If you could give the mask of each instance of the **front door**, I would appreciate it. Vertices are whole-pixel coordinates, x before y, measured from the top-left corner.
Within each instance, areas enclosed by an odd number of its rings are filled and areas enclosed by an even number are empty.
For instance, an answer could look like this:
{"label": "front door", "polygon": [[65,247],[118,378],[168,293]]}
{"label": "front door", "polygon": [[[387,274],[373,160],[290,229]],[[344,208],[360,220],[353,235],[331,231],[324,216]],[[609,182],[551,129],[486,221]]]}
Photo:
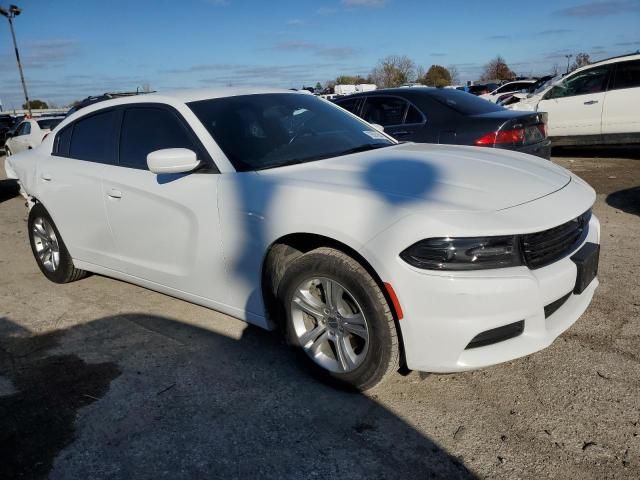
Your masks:
{"label": "front door", "polygon": [[146,104],[142,106],[128,107],[124,110],[119,145],[119,164],[110,168],[104,173],[103,194],[110,224],[118,251],[119,269],[125,273],[157,284],[211,300],[221,301],[226,293],[223,280],[212,287],[216,279],[224,279],[224,259],[222,254],[217,201],[218,174],[208,169],[185,174],[154,174],[147,169],[146,156],[153,151],[168,148],[187,148],[197,153],[199,159],[211,163],[208,155],[195,135],[178,112],[167,106]]}

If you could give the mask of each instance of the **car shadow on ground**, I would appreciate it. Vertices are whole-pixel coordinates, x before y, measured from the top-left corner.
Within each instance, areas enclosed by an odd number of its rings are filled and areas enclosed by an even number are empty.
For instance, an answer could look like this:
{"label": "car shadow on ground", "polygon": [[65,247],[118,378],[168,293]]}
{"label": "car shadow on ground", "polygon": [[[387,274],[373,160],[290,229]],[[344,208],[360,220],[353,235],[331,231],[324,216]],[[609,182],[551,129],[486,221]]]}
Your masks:
{"label": "car shadow on ground", "polygon": [[464,465],[392,412],[375,402],[375,390],[367,396],[335,390],[314,380],[297,366],[295,356],[273,334],[248,326],[239,340],[170,318],[132,313],[96,319],[70,328],[34,336],[7,318],[0,318],[0,447],[3,451],[0,478],[267,478],[290,479],[313,478],[476,478]]}
{"label": "car shadow on ground", "polygon": [[19,195],[19,186],[16,180],[8,179],[0,179],[0,203],[11,199]]}
{"label": "car shadow on ground", "polygon": [[607,204],[615,208],[631,214],[640,215],[640,186],[626,189],[611,193],[606,198]]}

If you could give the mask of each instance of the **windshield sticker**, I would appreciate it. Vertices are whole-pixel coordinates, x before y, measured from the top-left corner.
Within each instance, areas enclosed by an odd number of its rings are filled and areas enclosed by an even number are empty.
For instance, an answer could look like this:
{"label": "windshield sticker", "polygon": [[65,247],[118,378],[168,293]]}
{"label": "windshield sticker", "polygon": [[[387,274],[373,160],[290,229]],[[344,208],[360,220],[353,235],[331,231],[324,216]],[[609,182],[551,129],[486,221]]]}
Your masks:
{"label": "windshield sticker", "polygon": [[387,138],[385,135],[380,132],[376,131],[375,131],[366,130],[362,132],[370,137],[370,138],[375,139],[382,140],[386,140]]}

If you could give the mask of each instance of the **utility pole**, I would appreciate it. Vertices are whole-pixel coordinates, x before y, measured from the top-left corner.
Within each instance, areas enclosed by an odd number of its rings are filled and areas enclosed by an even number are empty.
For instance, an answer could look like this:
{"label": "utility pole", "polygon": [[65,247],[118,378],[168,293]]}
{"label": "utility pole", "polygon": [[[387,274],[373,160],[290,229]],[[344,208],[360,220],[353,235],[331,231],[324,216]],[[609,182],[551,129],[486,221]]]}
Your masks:
{"label": "utility pole", "polygon": [[26,84],[23,72],[13,24],[13,18],[21,14],[21,9],[15,5],[10,5],[8,10],[0,6],[0,15],[5,16],[8,20],[12,36],[14,48],[16,56],[19,71],[29,117],[32,117],[31,107]]}
{"label": "utility pole", "polygon": [[566,72],[567,74],[569,73],[569,69],[570,59],[574,56],[571,54],[566,54],[568,55],[564,55],[567,59],[567,67]]}

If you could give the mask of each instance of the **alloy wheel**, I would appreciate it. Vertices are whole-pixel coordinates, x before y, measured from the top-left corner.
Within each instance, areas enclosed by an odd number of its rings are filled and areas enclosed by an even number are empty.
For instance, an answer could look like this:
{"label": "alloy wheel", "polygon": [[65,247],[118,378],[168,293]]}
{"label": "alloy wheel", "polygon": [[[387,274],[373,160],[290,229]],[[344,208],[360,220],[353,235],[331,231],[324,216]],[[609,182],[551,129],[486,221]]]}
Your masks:
{"label": "alloy wheel", "polygon": [[302,349],[320,366],[330,371],[338,373],[348,373],[359,367],[365,359],[369,348],[369,328],[365,315],[352,294],[344,286],[332,279],[324,277],[314,277],[303,282],[296,288],[291,304],[291,313],[294,332]]}
{"label": "alloy wheel", "polygon": [[39,260],[45,269],[50,272],[54,272],[58,269],[60,262],[60,248],[58,240],[52,225],[44,218],[38,216],[33,223],[32,230],[35,249]]}

